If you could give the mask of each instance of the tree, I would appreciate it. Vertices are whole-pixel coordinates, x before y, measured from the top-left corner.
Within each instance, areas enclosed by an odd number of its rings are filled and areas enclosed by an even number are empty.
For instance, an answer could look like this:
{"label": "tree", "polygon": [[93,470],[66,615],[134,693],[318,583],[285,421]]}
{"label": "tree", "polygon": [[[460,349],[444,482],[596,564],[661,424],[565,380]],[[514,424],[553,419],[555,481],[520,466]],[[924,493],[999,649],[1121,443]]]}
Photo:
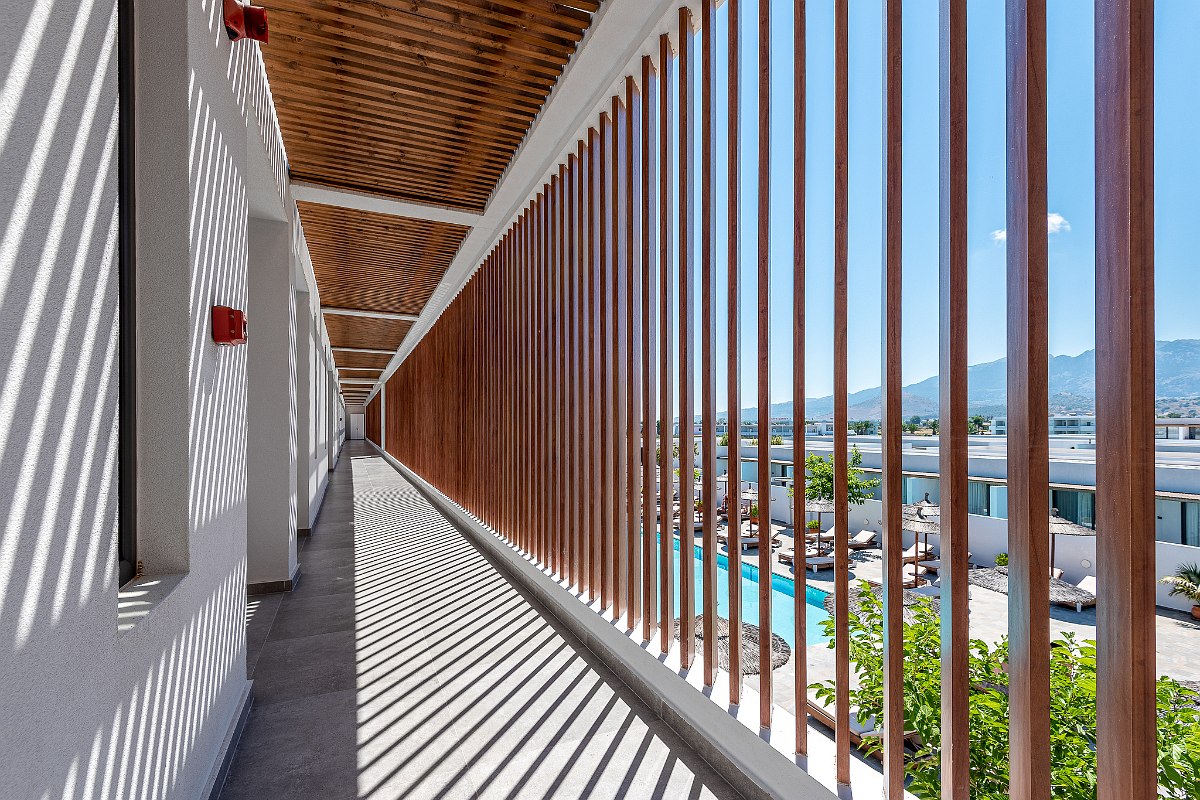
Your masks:
{"label": "tree", "polygon": [[856,435],[868,435],[874,432],[874,424],[870,421],[862,420],[864,421],[853,421],[849,423],[849,427]]}
{"label": "tree", "polygon": [[934,418],[930,420],[929,425],[933,435],[938,435],[940,427],[940,422],[938,418]]}
{"label": "tree", "polygon": [[919,426],[921,422],[921,419],[919,415],[913,415],[908,419],[908,423],[914,426]]}
{"label": "tree", "polygon": [[911,422],[906,422],[902,424],[902,430],[906,433],[912,434],[917,432],[918,428],[918,424]]}
{"label": "tree", "polygon": [[968,421],[968,434],[975,435],[982,434],[988,421],[988,419],[982,415],[972,415]]}
{"label": "tree", "polygon": [[[1051,778],[1055,798],[1093,800],[1096,796],[1096,643],[1067,633],[1055,641],[1050,653]],[[912,777],[908,789],[919,798],[940,798],[941,713],[940,680],[941,635],[939,614],[928,601],[912,606],[913,622],[903,624],[904,698],[904,729],[914,731],[921,746],[906,762],[906,774]],[[992,644],[972,639],[969,656],[970,720],[969,757],[972,800],[1005,800],[1009,797],[1008,688],[1008,641]],[[1166,676],[1157,683],[1159,796],[1179,800],[1200,796],[1200,695]],[[862,719],[883,720],[882,601],[864,580],[860,593],[860,611],[849,613],[849,656],[858,679],[858,688],[850,690],[850,702]],[[812,685],[819,699],[832,703],[835,692],[833,680]],[[880,752],[881,737],[864,737],[864,749]],[[821,623],[832,649],[835,623],[830,619]]]}
{"label": "tree", "polygon": [[[826,459],[814,453],[808,453],[805,458],[806,484],[806,498],[812,500],[834,500],[834,472],[832,455]],[[872,497],[872,490],[882,482],[878,479],[865,479],[861,467],[862,455],[857,446],[853,446],[847,469],[848,502],[853,505],[860,505]],[[794,496],[794,489],[789,488],[789,497]]]}
{"label": "tree", "polygon": [[719,438],[718,445],[725,447],[729,446],[730,442],[730,438],[728,433],[723,433]]}

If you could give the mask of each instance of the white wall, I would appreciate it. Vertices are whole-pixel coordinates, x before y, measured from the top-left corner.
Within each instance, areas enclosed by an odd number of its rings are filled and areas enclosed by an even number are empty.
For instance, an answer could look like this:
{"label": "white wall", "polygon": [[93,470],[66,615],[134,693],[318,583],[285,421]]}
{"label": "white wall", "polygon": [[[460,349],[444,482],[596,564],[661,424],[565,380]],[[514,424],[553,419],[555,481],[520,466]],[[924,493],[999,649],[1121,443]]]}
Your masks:
{"label": "white wall", "polygon": [[298,383],[296,346],[297,314],[292,286],[292,233],[290,223],[252,218],[249,223],[249,332],[246,350],[248,356],[247,471],[248,488],[247,581],[250,585],[292,580],[297,568],[297,400]]}
{"label": "white wall", "polygon": [[[274,133],[258,45],[228,42],[220,20],[221,4],[204,0],[143,3],[139,18],[139,273],[140,555],[148,577],[118,603],[116,544],[117,526],[116,33],[114,0],[8,4],[0,38],[0,306],[5,324],[0,327],[0,486],[0,782],[3,797],[99,797],[198,798],[205,794],[224,739],[246,698],[244,644],[246,529],[246,348],[217,349],[210,339],[210,308],[215,302],[244,308],[247,301],[247,123]],[[276,132],[267,142],[276,178],[286,175]],[[119,613],[129,628],[118,632]]]}

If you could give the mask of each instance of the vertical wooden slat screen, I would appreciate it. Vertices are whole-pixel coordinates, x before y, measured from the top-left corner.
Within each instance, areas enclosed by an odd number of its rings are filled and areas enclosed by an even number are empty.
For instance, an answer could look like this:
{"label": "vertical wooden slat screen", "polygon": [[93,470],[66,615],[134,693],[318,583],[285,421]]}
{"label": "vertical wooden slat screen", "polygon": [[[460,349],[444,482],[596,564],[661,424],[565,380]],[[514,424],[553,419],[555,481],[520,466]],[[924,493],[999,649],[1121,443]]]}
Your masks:
{"label": "vertical wooden slat screen", "polygon": [[684,668],[690,667],[695,648],[694,614],[695,608],[694,572],[692,568],[694,535],[694,417],[693,410],[694,366],[692,354],[694,335],[693,296],[694,253],[691,224],[694,217],[694,187],[695,95],[693,74],[695,45],[691,11],[686,7],[679,10],[679,67],[678,176],[679,180],[678,239],[678,288],[679,404],[680,544],[679,549],[680,617],[680,661]]}
{"label": "vertical wooden slat screen", "polygon": [[884,11],[884,256],[881,299],[883,343],[882,382],[882,495],[883,625],[883,693],[884,726],[883,735],[884,791],[888,800],[899,800],[904,794],[903,613],[903,579],[902,412],[902,172],[902,0],[887,0]]}
{"label": "vertical wooden slat screen", "polygon": [[1044,0],[1008,0],[1006,11],[1007,43],[1007,279],[1008,451],[1009,640],[1010,796],[1016,800],[1032,800],[1050,797],[1050,714],[1049,533],[1048,327],[1046,111],[1046,6]]}
{"label": "vertical wooden slat screen", "polygon": [[1157,795],[1155,672],[1155,605],[1154,396],[1154,3],[1137,0],[1107,0],[1096,4],[1096,345],[1097,475],[1096,509],[1097,547],[1097,775],[1099,800]]}
{"label": "vertical wooden slat screen", "polygon": [[658,224],[659,272],[659,316],[661,335],[659,354],[659,494],[660,498],[659,583],[662,600],[660,607],[660,650],[667,653],[672,639],[674,555],[672,521],[675,509],[672,474],[674,436],[672,428],[674,409],[673,377],[674,369],[673,313],[675,293],[671,275],[674,257],[671,227],[674,217],[672,194],[675,162],[674,139],[670,130],[676,109],[674,90],[675,62],[668,33],[659,36],[658,133],[658,195],[660,210]]}
{"label": "vertical wooden slat screen", "polygon": [[833,330],[833,351],[834,435],[833,450],[834,536],[835,654],[835,701],[836,779],[839,784],[849,784],[850,755],[849,644],[849,573],[847,469],[848,465],[847,373],[848,367],[848,93],[848,0],[835,0],[834,205]]}
{"label": "vertical wooden slat screen", "polygon": [[[793,12],[793,303],[792,337],[793,463],[793,550],[794,575],[806,575],[806,546],[804,532],[806,486],[805,459],[805,377],[806,195],[806,106],[807,96],[806,63],[807,10],[805,0],[795,0]],[[794,670],[793,695],[796,699],[795,718],[795,749],[797,754],[806,755],[808,750],[808,675],[806,592],[796,590],[794,594]]]}
{"label": "vertical wooden slat screen", "polygon": [[381,419],[380,406],[382,399],[381,394],[377,394],[367,402],[364,409],[365,435],[368,440],[378,445],[382,446],[383,442],[381,435]]}
{"label": "vertical wooden slat screen", "polygon": [[742,669],[741,505],[740,320],[740,175],[741,149],[740,145],[741,15],[741,0],[728,0],[727,176],[727,318],[728,387],[727,394],[728,465],[726,486],[728,523],[727,532],[729,615],[730,700],[734,705],[741,705]]}
{"label": "vertical wooden slat screen", "polygon": [[701,33],[703,49],[701,59],[701,185],[701,350],[700,354],[702,435],[701,441],[703,554],[702,560],[703,608],[703,678],[706,686],[713,686],[717,672],[716,593],[717,569],[716,506],[714,501],[716,490],[716,411],[715,394],[716,372],[715,346],[716,322],[716,204],[714,178],[717,167],[716,134],[716,67],[717,51],[715,31],[716,0],[703,0],[701,7]]}
{"label": "vertical wooden slat screen", "polygon": [[942,0],[940,11],[940,143],[941,161],[940,192],[940,282],[939,299],[940,343],[940,429],[939,454],[941,569],[941,658],[942,734],[941,775],[944,798],[957,800],[969,797],[969,751],[968,617],[967,374],[967,54],[966,0]]}
{"label": "vertical wooden slat screen", "polygon": [[[770,535],[769,341],[770,249],[771,165],[770,139],[771,121],[771,11],[769,2],[760,2],[758,33],[758,118],[757,279],[756,327],[757,331],[757,409],[758,441],[756,465],[759,539]],[[759,606],[759,721],[761,727],[770,727],[772,714],[771,629],[771,593],[769,580],[760,580],[758,584]],[[759,577],[771,575],[771,551],[769,547],[758,547]]]}
{"label": "vertical wooden slat screen", "polygon": [[[772,177],[771,3],[757,3],[757,153],[742,153],[742,0],[729,0],[727,31],[718,31],[716,0],[703,0],[698,25],[687,7],[549,172],[474,275],[366,408],[366,435],[511,542],[530,560],[665,654],[679,631],[679,661],[691,668],[697,646],[694,613],[702,608],[703,683],[719,681],[717,495],[718,204],[727,206],[728,508],[727,546],[731,701],[741,705],[743,662],[741,512],[741,167],[750,165],[756,181],[755,398],[758,536],[771,538],[770,330]],[[1151,4],[1103,0],[1096,5],[1098,743],[1099,798],[1153,797],[1156,786],[1153,354],[1153,45]],[[1007,248],[1010,796],[1030,800],[1050,795],[1046,3],[1007,0]],[[942,797],[969,797],[966,0],[940,0],[939,272]],[[883,0],[883,257],[882,264],[883,728],[881,734],[885,797],[904,796],[902,310],[902,0]],[[805,583],[806,0],[793,0],[793,316],[791,317],[795,584],[792,691],[774,692],[771,666],[771,547],[758,547],[758,721],[770,728],[775,694],[795,698],[795,752],[809,754]],[[849,0],[834,0],[833,340],[834,579],[834,778],[849,783],[851,756],[848,501]],[[702,585],[695,586],[695,369],[700,366]],[[678,419],[680,533],[676,553],[673,453]],[[719,121],[721,46],[727,47],[727,116]],[[720,158],[726,158],[727,199],[718,197]],[[696,280],[699,279],[699,366],[696,352]],[[727,152],[715,151],[723,123]]]}

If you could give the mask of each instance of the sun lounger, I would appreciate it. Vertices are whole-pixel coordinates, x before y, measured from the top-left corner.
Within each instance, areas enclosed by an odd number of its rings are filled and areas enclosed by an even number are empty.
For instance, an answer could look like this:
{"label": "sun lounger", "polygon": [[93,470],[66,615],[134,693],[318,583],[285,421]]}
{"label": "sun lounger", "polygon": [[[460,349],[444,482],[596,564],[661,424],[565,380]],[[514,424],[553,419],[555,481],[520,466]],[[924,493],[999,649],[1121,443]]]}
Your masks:
{"label": "sun lounger", "polygon": [[822,556],[807,560],[805,566],[813,571],[814,573],[823,568],[833,568],[835,565],[835,558],[826,556]]}
{"label": "sun lounger", "polygon": [[902,564],[915,564],[920,561],[927,560],[933,555],[933,547],[926,544],[917,543],[907,550],[903,551],[902,556]]}
{"label": "sun lounger", "polygon": [[869,548],[873,546],[877,535],[875,531],[863,530],[850,539],[848,546],[852,550],[860,550]]}

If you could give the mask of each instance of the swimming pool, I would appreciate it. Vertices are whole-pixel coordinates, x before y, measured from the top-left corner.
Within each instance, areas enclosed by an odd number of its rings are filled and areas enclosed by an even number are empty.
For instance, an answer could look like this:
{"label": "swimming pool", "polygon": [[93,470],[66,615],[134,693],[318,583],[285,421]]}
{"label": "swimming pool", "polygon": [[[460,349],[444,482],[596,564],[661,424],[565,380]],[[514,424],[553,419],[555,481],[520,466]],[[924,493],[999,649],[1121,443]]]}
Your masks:
{"label": "swimming pool", "polygon": [[[782,575],[771,574],[772,587],[771,616],[772,632],[782,637],[790,645],[794,646],[795,610],[795,583]],[[806,640],[808,645],[826,643],[820,623],[830,617],[823,604],[828,593],[805,584]],[[757,624],[759,615],[758,588],[758,568],[744,557],[741,564],[741,618],[744,623]],[[728,556],[717,553],[717,611],[719,616],[728,617],[729,609]],[[695,613],[703,613],[702,548],[695,546],[694,550],[693,571],[695,586]],[[675,617],[679,615],[679,559],[676,558],[673,582],[673,608]],[[680,549],[680,542],[675,538],[674,547],[676,554]]]}

